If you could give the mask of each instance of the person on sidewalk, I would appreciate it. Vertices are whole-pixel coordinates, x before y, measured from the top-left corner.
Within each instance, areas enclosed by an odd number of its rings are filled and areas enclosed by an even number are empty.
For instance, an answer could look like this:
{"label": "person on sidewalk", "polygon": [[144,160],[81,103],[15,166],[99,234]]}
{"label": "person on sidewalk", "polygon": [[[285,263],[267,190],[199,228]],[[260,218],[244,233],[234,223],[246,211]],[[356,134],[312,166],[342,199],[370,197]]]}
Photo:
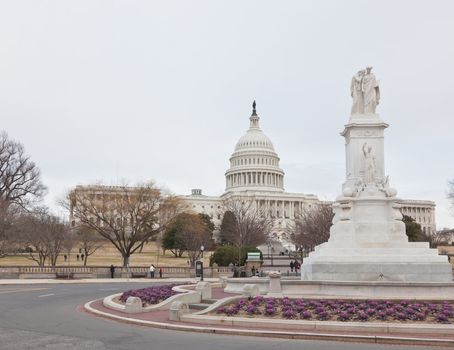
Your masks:
{"label": "person on sidewalk", "polygon": [[162,278],[163,272],[162,267],[160,267],[159,270],[159,278]]}
{"label": "person on sidewalk", "polygon": [[150,274],[150,278],[154,278],[155,276],[155,267],[152,263],[149,270]]}
{"label": "person on sidewalk", "polygon": [[114,278],[115,270],[115,266],[112,264],[110,267],[111,278],[113,279]]}
{"label": "person on sidewalk", "polygon": [[293,263],[293,259],[290,263],[290,268],[292,273],[293,271],[293,270],[295,266],[294,261]]}
{"label": "person on sidewalk", "polygon": [[299,262],[296,260],[295,261],[294,265],[295,271],[296,275],[297,274],[299,269],[300,269],[300,265],[301,266]]}
{"label": "person on sidewalk", "polygon": [[236,264],[233,268],[233,278],[235,278],[239,277],[239,272],[237,267]]}

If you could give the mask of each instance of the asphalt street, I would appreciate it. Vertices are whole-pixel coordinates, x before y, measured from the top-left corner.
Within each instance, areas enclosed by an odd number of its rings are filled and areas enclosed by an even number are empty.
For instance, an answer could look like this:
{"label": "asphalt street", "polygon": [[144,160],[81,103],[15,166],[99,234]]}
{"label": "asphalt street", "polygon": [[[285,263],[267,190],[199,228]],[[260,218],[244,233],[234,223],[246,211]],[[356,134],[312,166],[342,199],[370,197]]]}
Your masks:
{"label": "asphalt street", "polygon": [[383,349],[429,349],[429,347],[384,345],[304,340],[272,339],[268,338],[203,334],[157,329],[126,324],[93,316],[82,311],[83,303],[132,288],[138,288],[148,285],[138,283],[130,284],[124,283],[106,284],[63,284],[53,285],[45,284],[0,286],[0,349],[93,349],[97,350],[108,349],[186,350],[249,350],[262,349],[284,350],[321,349],[351,350],[364,349],[368,350]]}

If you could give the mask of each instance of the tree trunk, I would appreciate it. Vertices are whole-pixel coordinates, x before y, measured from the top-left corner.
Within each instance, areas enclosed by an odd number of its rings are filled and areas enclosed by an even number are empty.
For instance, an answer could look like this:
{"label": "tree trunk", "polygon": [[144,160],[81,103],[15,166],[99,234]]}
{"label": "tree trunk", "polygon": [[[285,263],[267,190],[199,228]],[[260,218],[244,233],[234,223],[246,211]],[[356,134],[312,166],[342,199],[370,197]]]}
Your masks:
{"label": "tree trunk", "polygon": [[54,256],[51,256],[50,258],[50,262],[52,267],[56,267],[56,263],[58,258],[58,254]]}
{"label": "tree trunk", "polygon": [[130,256],[126,254],[123,254],[123,267],[127,267],[129,263],[129,258]]}
{"label": "tree trunk", "polygon": [[[170,250],[174,256],[174,257],[178,257],[178,252],[176,249],[175,251],[171,249]],[[158,254],[159,256],[159,252],[158,250]]]}

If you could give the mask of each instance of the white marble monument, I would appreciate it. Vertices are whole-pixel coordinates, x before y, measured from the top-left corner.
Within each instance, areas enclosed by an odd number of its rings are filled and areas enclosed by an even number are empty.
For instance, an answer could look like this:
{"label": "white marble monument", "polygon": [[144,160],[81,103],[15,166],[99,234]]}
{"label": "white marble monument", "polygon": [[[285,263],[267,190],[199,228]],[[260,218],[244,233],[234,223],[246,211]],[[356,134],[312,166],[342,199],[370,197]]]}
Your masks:
{"label": "white marble monument", "polygon": [[301,270],[302,280],[315,281],[371,281],[428,282],[452,282],[452,270],[446,256],[439,256],[437,249],[430,249],[428,242],[408,242],[402,217],[396,197],[397,191],[389,186],[389,181],[384,169],[384,131],[388,126],[375,112],[380,99],[380,92],[378,83],[370,68],[360,71],[352,78],[351,91],[353,99],[352,114],[341,135],[345,137],[346,165],[346,180],[343,185],[342,194],[337,199],[333,207],[335,215],[331,229],[329,241],[316,247],[303,264]]}

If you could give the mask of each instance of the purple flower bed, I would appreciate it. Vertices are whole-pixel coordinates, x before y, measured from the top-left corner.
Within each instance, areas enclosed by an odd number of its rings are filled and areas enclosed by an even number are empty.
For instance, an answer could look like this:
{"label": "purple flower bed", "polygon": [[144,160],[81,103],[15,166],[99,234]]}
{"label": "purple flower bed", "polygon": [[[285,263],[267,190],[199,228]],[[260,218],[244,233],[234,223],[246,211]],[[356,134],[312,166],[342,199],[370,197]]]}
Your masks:
{"label": "purple flower bed", "polygon": [[258,296],[250,299],[243,298],[236,303],[219,308],[216,313],[220,315],[292,319],[311,320],[323,320],[373,322],[399,322],[452,323],[454,319],[454,305],[446,301],[437,303],[416,301],[362,300],[313,300],[284,298],[280,299]]}
{"label": "purple flower bed", "polygon": [[143,306],[157,304],[174,295],[179,293],[172,290],[175,285],[173,283],[172,285],[154,286],[141,289],[130,290],[125,292],[120,296],[119,300],[124,303],[125,303],[128,297],[138,297],[141,299]]}

